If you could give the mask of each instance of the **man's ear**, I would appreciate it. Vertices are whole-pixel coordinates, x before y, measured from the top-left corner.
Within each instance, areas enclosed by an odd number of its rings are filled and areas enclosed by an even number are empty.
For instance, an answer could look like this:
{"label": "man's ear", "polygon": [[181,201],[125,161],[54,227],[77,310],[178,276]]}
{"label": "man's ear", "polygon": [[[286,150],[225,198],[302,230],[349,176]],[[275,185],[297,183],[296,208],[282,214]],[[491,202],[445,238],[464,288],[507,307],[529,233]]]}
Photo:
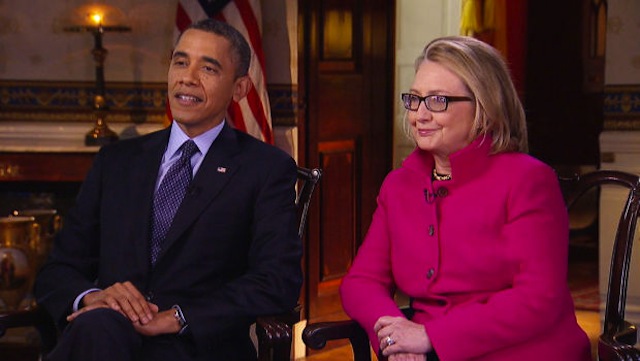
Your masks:
{"label": "man's ear", "polygon": [[233,94],[233,100],[237,102],[244,98],[247,95],[251,88],[252,84],[250,77],[248,76],[243,76],[235,80],[235,88]]}

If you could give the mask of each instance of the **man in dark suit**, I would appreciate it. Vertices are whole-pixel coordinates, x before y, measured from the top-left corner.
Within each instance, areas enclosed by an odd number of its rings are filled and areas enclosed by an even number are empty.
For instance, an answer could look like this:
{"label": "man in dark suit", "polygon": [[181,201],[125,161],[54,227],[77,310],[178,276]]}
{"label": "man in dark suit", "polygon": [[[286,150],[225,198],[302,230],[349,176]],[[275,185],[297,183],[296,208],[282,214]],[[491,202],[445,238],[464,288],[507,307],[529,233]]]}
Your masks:
{"label": "man in dark suit", "polygon": [[[168,94],[174,120],[170,128],[138,138],[116,142],[101,149],[79,193],[76,206],[67,217],[48,262],[38,275],[35,290],[38,303],[50,313],[63,332],[58,344],[47,359],[56,360],[256,360],[256,354],[249,337],[249,327],[258,315],[285,312],[296,304],[302,281],[300,264],[302,247],[297,235],[295,200],[296,167],[293,159],[280,150],[233,129],[224,120],[229,101],[243,99],[250,87],[247,73],[250,60],[250,50],[242,35],[227,24],[206,20],[194,24],[182,34],[175,47],[168,74]],[[182,156],[189,175],[182,200],[173,206],[161,203],[175,194],[175,190],[160,197]],[[161,233],[162,216],[169,221]]]}

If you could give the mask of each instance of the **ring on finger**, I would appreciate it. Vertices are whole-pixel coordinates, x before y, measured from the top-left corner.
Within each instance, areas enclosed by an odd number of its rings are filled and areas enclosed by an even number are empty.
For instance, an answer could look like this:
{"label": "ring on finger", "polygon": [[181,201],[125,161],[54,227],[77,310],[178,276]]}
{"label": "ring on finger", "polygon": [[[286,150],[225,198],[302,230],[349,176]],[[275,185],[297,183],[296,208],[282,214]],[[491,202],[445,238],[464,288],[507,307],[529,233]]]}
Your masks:
{"label": "ring on finger", "polygon": [[395,342],[390,336],[387,336],[385,339],[385,340],[387,347],[391,346],[396,343]]}

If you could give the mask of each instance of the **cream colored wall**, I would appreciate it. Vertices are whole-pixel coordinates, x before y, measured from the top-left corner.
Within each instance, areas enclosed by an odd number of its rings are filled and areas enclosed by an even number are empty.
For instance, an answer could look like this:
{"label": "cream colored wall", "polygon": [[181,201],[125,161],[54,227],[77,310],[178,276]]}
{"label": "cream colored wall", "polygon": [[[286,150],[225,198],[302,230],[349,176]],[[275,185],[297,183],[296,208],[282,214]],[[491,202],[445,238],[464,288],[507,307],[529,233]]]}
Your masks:
{"label": "cream colored wall", "polygon": [[400,101],[400,94],[407,91],[413,82],[414,68],[414,61],[427,43],[434,38],[446,35],[454,35],[459,33],[459,23],[461,8],[461,0],[397,0],[396,17],[396,58],[394,100],[394,120],[393,163],[394,168],[400,166],[401,162],[414,148],[414,142],[407,138],[402,128],[405,112]]}
{"label": "cream colored wall", "polygon": [[297,52],[297,0],[261,0],[263,16],[263,45],[265,54],[267,82],[274,84],[297,84],[298,77]]}
{"label": "cream colored wall", "polygon": [[[47,0],[0,0],[0,79],[48,81],[49,80],[94,81],[95,70],[91,52],[94,37],[87,33],[69,33],[62,30],[68,23],[68,16],[74,9],[87,1],[79,0],[52,1]],[[105,32],[103,43],[108,52],[105,64],[105,77],[106,81],[141,82],[165,82],[169,58],[173,43],[177,0],[110,0],[105,2],[120,9],[133,31],[126,33]],[[297,0],[262,0],[263,24],[263,46],[265,51],[267,82],[271,84],[297,84],[297,50],[296,46],[297,22]]]}
{"label": "cream colored wall", "polygon": [[605,85],[640,84],[640,41],[638,41],[640,34],[640,1],[636,0],[610,0],[608,3],[608,10],[606,48],[605,81]]}
{"label": "cream colored wall", "polygon": [[[608,0],[608,7],[606,49],[605,88],[623,85],[629,89],[628,94],[620,96],[621,101],[626,102],[631,109],[631,102],[637,101],[638,88],[640,88],[640,11],[640,0]],[[626,199],[626,191],[616,187],[604,187],[600,195],[599,248],[600,316],[604,318],[604,302],[607,290],[610,262],[618,215]],[[640,132],[624,130],[604,130],[600,136],[600,152],[609,156],[602,158],[601,168],[626,171],[631,173],[640,174]],[[640,326],[640,267],[638,261],[640,257],[640,249],[634,247],[632,257],[632,264],[630,268],[627,295],[626,320]],[[639,232],[636,232],[635,243],[640,240]]]}
{"label": "cream colored wall", "polygon": [[[94,65],[91,53],[93,46],[93,37],[87,33],[69,33],[62,30],[74,8],[85,2],[81,0],[51,1],[46,0],[6,0],[0,2],[0,79],[49,81],[47,80],[92,81],[95,75]],[[172,40],[176,5],[175,1],[129,0],[110,0],[108,3],[121,9],[133,31],[129,33],[106,33],[102,44],[109,51],[105,64],[105,78],[109,81],[118,81],[161,82],[165,81]]]}

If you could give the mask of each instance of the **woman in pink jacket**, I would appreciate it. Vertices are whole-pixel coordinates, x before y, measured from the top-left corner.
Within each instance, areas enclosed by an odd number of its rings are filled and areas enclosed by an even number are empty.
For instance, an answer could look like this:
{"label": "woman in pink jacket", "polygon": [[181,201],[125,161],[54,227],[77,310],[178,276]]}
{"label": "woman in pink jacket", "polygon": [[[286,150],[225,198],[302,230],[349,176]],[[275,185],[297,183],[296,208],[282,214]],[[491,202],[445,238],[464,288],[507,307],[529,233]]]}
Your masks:
{"label": "woman in pink jacket", "polygon": [[[415,79],[409,92],[402,95],[409,131],[417,146],[398,169],[389,173],[380,190],[377,208],[367,235],[350,270],[341,284],[342,303],[347,313],[368,331],[373,348],[393,360],[538,360],[591,361],[589,340],[576,321],[573,303],[567,284],[568,218],[555,173],[550,167],[528,155],[525,115],[506,66],[498,52],[486,44],[469,37],[445,37],[430,42],[417,60]],[[409,296],[414,314],[410,320],[404,317],[392,298],[396,289]]]}

